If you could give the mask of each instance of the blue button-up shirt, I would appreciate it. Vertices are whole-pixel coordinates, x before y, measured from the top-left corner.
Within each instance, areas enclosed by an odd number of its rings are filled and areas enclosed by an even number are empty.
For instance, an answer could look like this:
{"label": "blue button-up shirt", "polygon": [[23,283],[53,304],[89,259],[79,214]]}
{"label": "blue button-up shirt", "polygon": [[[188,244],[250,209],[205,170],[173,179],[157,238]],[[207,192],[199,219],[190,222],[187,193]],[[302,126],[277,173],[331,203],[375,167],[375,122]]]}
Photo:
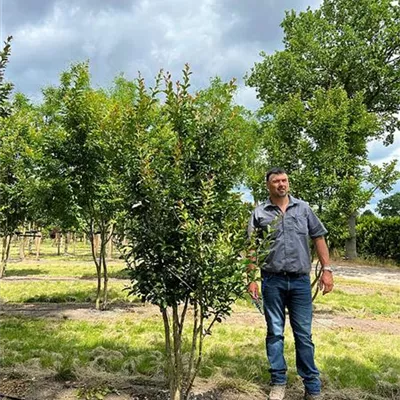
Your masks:
{"label": "blue button-up shirt", "polygon": [[267,229],[272,229],[270,248],[265,264],[260,267],[265,271],[277,273],[280,272],[309,273],[311,268],[311,261],[309,243],[309,236],[313,239],[328,234],[326,229],[307,203],[289,195],[289,203],[285,213],[282,213],[281,209],[269,200],[256,207],[251,216],[248,226],[248,232],[249,238],[256,228]]}

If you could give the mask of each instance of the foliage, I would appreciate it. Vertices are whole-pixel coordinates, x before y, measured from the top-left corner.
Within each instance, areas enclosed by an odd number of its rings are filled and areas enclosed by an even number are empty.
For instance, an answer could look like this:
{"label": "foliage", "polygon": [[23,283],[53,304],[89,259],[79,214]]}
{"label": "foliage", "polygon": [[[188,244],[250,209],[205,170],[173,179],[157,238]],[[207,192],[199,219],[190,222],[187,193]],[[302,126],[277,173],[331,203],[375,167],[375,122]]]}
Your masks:
{"label": "foliage", "polygon": [[348,253],[353,256],[355,251],[354,221],[357,211],[367,204],[376,190],[380,189],[387,193],[398,176],[394,161],[380,168],[369,164],[367,143],[373,139],[384,140],[386,144],[393,142],[393,133],[400,124],[398,117],[400,102],[400,60],[398,56],[400,48],[400,8],[389,0],[379,1],[324,0],[319,9],[298,13],[288,12],[282,23],[284,31],[284,49],[272,55],[262,54],[263,60],[256,64],[246,82],[257,89],[259,99],[264,103],[259,113],[264,122],[265,168],[275,165],[285,166],[290,174],[294,192],[318,208],[327,223],[335,221],[336,231],[329,225],[334,241],[344,237],[348,239]]}
{"label": "foliage", "polygon": [[[131,292],[160,307],[164,321],[171,399],[187,399],[202,358],[203,339],[215,322],[229,314],[234,300],[244,292],[243,265],[238,258],[245,245],[245,224],[248,216],[244,205],[232,190],[242,175],[244,154],[242,128],[246,126],[246,120],[242,109],[234,105],[232,100],[235,89],[234,82],[224,83],[217,79],[212,81],[210,87],[193,95],[189,91],[190,72],[187,65],[183,72],[183,81],[174,86],[168,73],[164,78],[165,104],[157,102],[158,84],[152,94],[146,91],[143,80],[139,82],[139,95],[136,105],[136,122],[131,124],[135,126],[137,157],[127,164],[126,176],[130,177],[131,199],[128,203],[137,206],[130,211],[131,223],[126,258],[131,268],[132,288]],[[193,333],[186,368],[183,362],[182,337],[187,308],[193,306]],[[172,308],[172,317],[168,314]]]}
{"label": "foliage", "polygon": [[400,193],[396,193],[392,195],[379,201],[377,205],[377,210],[382,217],[400,217]]}
{"label": "foliage", "polygon": [[3,276],[9,256],[11,236],[27,219],[33,217],[32,199],[36,182],[36,161],[40,156],[37,126],[38,118],[34,108],[22,94],[16,94],[13,100],[10,99],[12,88],[12,84],[4,81],[4,74],[11,48],[11,36],[6,41],[4,49],[0,53],[0,197],[1,201],[0,208],[0,236],[2,237],[1,250],[0,279]]}
{"label": "foliage", "polygon": [[[42,192],[46,194],[42,198],[42,208],[47,210],[54,221],[58,221],[64,229],[80,227],[88,234],[92,244],[92,253],[98,277],[98,293],[96,301],[96,308],[107,308],[107,295],[108,275],[106,259],[106,245],[112,236],[117,222],[123,218],[124,206],[122,181],[119,176],[121,171],[119,156],[119,140],[123,132],[123,117],[125,110],[126,97],[133,92],[129,84],[124,85],[122,76],[116,83],[116,89],[108,92],[91,88],[88,64],[76,64],[61,75],[59,87],[49,87],[44,92],[45,100],[42,109],[45,119],[44,155],[42,169]],[[99,250],[95,247],[96,233],[100,236]],[[119,88],[122,92],[126,89],[128,93],[118,93]]]}
{"label": "foliage", "polygon": [[400,264],[400,251],[398,243],[400,232],[400,217],[389,217],[381,219],[375,216],[368,216],[366,217],[359,217],[357,225],[357,235],[360,253],[365,256],[373,256],[384,259],[391,259]]}
{"label": "foliage", "polygon": [[3,118],[7,117],[10,114],[11,110],[9,101],[11,93],[13,88],[13,84],[9,82],[5,81],[4,77],[6,68],[9,58],[11,51],[11,42],[12,38],[10,35],[5,42],[5,46],[0,52],[0,117]]}

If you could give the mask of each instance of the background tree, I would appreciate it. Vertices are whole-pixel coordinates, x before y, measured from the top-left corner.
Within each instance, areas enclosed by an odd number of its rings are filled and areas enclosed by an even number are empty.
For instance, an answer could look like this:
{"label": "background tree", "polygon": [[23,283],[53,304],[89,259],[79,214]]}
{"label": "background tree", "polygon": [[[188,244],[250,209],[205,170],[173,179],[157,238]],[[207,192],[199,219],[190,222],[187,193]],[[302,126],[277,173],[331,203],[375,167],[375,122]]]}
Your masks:
{"label": "background tree", "polygon": [[[76,64],[68,71],[63,73],[59,87],[48,88],[44,92],[45,101],[43,107],[45,126],[44,150],[45,154],[42,176],[42,182],[46,198],[42,202],[50,210],[52,216],[57,218],[65,227],[81,226],[90,239],[93,258],[97,273],[97,285],[96,308],[107,308],[107,298],[108,277],[106,257],[106,245],[113,235],[116,223],[122,216],[124,208],[120,175],[121,171],[116,168],[118,158],[117,143],[123,131],[123,109],[115,96],[104,90],[95,90],[91,88],[88,64]],[[97,249],[96,235],[100,236],[99,248]]]}
{"label": "background tree", "polygon": [[38,115],[34,108],[22,94],[15,94],[14,99],[10,98],[13,86],[4,80],[4,75],[11,49],[11,36],[5,43],[5,47],[0,53],[0,200],[0,221],[1,251],[0,278],[4,274],[9,256],[11,239],[15,231],[31,218],[33,213],[32,200],[36,183],[36,162],[40,155],[38,143],[39,133],[37,129]]}
{"label": "background tree", "polygon": [[382,217],[400,217],[400,193],[398,192],[394,194],[379,201],[377,205],[377,210]]}
{"label": "background tree", "polygon": [[[270,147],[266,147],[269,157],[267,164],[281,160],[286,161],[284,165],[294,174],[294,187],[312,204],[324,208],[322,198],[329,199],[330,214],[335,213],[347,220],[348,229],[346,247],[347,256],[351,258],[356,255],[355,219],[359,208],[366,204],[376,189],[387,191],[397,178],[392,162],[379,170],[367,163],[368,156],[367,143],[381,138],[387,145],[393,141],[393,133],[399,126],[398,114],[400,105],[400,10],[397,3],[389,0],[377,1],[325,0],[319,9],[298,13],[288,12],[282,23],[285,49],[272,55],[262,54],[263,61],[256,64],[246,82],[257,89],[259,98],[264,104],[260,112],[264,119],[266,135],[272,134],[266,141]],[[372,189],[363,190],[366,174],[372,183]],[[340,114],[342,108],[345,114]]]}
{"label": "background tree", "polygon": [[[165,105],[156,101],[158,89],[151,93],[146,90],[142,80],[139,84],[139,95],[131,125],[136,137],[137,153],[133,153],[125,175],[132,189],[129,203],[137,206],[129,211],[131,224],[125,256],[131,268],[132,287],[131,292],[160,307],[164,323],[167,360],[167,374],[170,386],[171,399],[187,399],[202,358],[203,340],[215,322],[219,321],[229,313],[236,298],[244,292],[243,265],[238,256],[245,246],[245,227],[248,215],[244,205],[232,190],[238,182],[243,170],[242,128],[247,124],[241,108],[233,105],[234,83],[224,83],[217,79],[211,82],[210,87],[193,95],[189,93],[189,70],[186,65],[183,75],[183,81],[174,86],[169,75],[165,75]],[[188,340],[184,330],[189,307],[193,308],[192,332]]]}

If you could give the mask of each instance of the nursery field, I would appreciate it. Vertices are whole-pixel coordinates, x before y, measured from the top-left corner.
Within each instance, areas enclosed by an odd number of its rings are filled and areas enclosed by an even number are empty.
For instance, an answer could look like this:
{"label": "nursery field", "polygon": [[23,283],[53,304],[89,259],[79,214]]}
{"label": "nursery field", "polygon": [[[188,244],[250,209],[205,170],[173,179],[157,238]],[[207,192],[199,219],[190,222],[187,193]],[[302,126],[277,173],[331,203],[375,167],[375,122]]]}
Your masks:
{"label": "nursery field", "polygon": [[[163,378],[165,360],[162,318],[157,308],[128,295],[129,279],[123,263],[116,254],[109,262],[110,280],[110,308],[105,311],[95,311],[96,272],[87,245],[78,242],[73,253],[59,256],[50,241],[44,241],[39,260],[33,253],[19,261],[17,245],[13,247],[6,275],[0,282],[0,398],[34,399],[167,399],[167,391]],[[394,267],[351,265],[338,262],[334,293],[316,298],[313,336],[316,347],[316,359],[322,375],[325,399],[371,399],[400,399],[400,270]],[[196,399],[266,399],[269,379],[264,350],[265,326],[263,317],[246,297],[237,303],[233,315],[216,326],[205,341],[205,356],[195,387]],[[302,384],[296,374],[294,360],[294,343],[288,326],[285,345],[289,370],[288,399],[302,399]]]}

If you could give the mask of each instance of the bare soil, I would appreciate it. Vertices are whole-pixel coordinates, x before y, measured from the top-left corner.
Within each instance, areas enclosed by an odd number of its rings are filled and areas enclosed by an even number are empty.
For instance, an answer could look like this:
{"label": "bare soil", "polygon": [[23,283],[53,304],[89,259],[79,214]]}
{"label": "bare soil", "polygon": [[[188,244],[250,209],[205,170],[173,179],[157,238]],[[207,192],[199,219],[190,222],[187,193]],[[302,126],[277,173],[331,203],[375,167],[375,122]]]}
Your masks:
{"label": "bare soil", "polygon": [[[112,321],[125,317],[131,317],[135,319],[159,316],[158,308],[150,305],[132,304],[113,304],[109,311],[96,311],[88,304],[69,303],[63,304],[40,303],[24,304],[4,304],[0,305],[0,317],[13,315],[46,318],[87,320],[88,321]],[[1,370],[0,375],[0,399],[9,400],[13,399],[36,400],[74,400],[79,398],[84,399],[84,395],[78,396],[78,391],[84,384],[95,385],[96,379],[76,382],[58,382],[41,371],[27,371]],[[326,313],[317,310],[314,319],[314,329],[350,329],[365,332],[381,332],[400,336],[400,321],[388,321],[350,318],[346,316]],[[121,381],[109,377],[110,383],[116,392],[103,395],[105,400],[168,400],[168,391],[159,383],[151,382]],[[353,280],[400,286],[400,269],[343,264],[336,267],[335,275]],[[192,400],[243,400],[248,399],[265,400],[269,386],[253,388],[251,392],[244,393],[233,389],[222,389],[218,382],[212,382],[197,379]],[[264,320],[257,310],[244,312],[239,309],[223,323],[230,324],[240,324],[264,327]],[[377,400],[386,399],[399,400],[398,394],[381,397],[377,396],[365,397],[365,393],[361,394],[354,391],[336,391],[331,393],[325,390],[323,399],[330,400],[363,399]],[[286,400],[302,399],[302,386],[299,380],[288,388]],[[353,293],[364,293],[374,289],[345,285],[339,289]],[[36,277],[23,276],[2,278],[6,280],[41,280],[50,278],[45,276]],[[80,278],[62,277],[51,278],[55,280],[77,280]],[[107,378],[102,377],[102,382],[107,384]]]}

